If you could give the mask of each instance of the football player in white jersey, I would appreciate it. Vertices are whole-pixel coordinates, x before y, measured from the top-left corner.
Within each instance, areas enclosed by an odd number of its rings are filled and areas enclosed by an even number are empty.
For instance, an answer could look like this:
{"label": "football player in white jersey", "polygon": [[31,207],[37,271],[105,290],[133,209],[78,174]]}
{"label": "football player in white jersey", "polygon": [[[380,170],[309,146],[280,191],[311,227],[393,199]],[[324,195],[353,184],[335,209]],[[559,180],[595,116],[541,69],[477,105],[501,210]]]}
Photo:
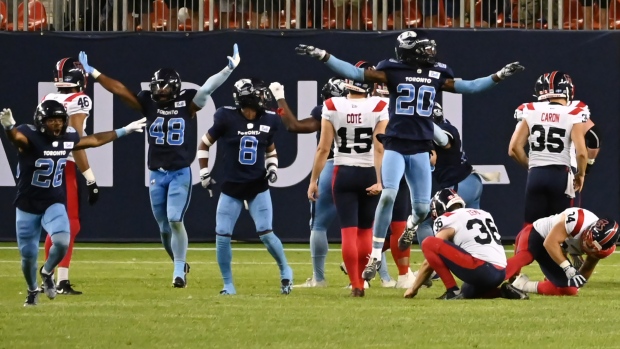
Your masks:
{"label": "football player in white jersey", "polygon": [[[600,259],[604,259],[615,251],[617,242],[620,235],[616,221],[608,217],[600,218],[588,210],[574,207],[567,209],[562,213],[539,219],[532,224],[527,226],[519,233],[515,256],[508,259],[506,271],[506,278],[512,278],[520,269],[536,260],[547,280],[538,282],[530,281],[526,275],[522,274],[511,284],[524,292],[536,293],[546,295],[576,295],[579,289],[588,281]],[[575,268],[566,258],[563,247],[571,254],[587,255],[585,261],[580,268]]]}
{"label": "football player in white jersey", "polygon": [[[447,188],[437,192],[431,201],[431,214],[434,220],[434,228],[435,236],[427,237],[422,243],[422,250],[426,259],[418,272],[418,276],[412,287],[405,292],[405,298],[413,298],[423,284],[430,276],[433,270],[439,275],[446,288],[446,293],[438,299],[504,298],[513,299],[528,299],[527,294],[504,282],[505,276],[506,258],[500,235],[492,217],[488,212],[478,209],[471,209],[465,208],[465,202],[453,189]],[[459,290],[452,273],[465,282]]]}
{"label": "football player in white jersey", "polygon": [[[85,150],[75,150],[69,155],[64,172],[66,188],[67,202],[66,206],[70,224],[70,243],[69,248],[65,256],[58,266],[57,275],[57,294],[78,295],[83,293],[73,289],[69,279],[69,270],[75,238],[80,231],[78,178],[76,168],[80,170],[86,180],[87,187],[89,191],[89,204],[93,205],[98,199],[99,191],[94,174],[89,164]],[[92,105],[92,100],[83,92],[87,83],[87,76],[78,60],[73,58],[63,58],[57,62],[54,71],[54,84],[58,89],[57,93],[51,93],[45,96],[43,100],[54,100],[60,102],[66,109],[69,116],[69,126],[73,127],[83,137],[89,115]],[[47,259],[52,244],[51,237],[47,235],[45,245],[45,254]]]}
{"label": "football player in white jersey", "polygon": [[381,181],[381,163],[383,155],[383,145],[376,139],[376,135],[384,133],[388,118],[388,103],[378,97],[368,97],[372,84],[348,80],[346,86],[349,92],[348,97],[337,97],[326,100],[322,112],[321,133],[308,190],[308,197],[312,202],[318,198],[317,180],[325,164],[332,142],[334,146],[333,196],[341,226],[342,242],[342,254],[351,284],[353,297],[364,297],[364,281],[361,276],[361,272],[371,251],[372,245],[372,227],[375,211],[382,188]]}
{"label": "football player in white jersey", "polygon": [[[508,154],[520,164],[529,169],[525,198],[525,223],[531,223],[538,219],[552,214],[556,214],[571,206],[571,200],[583,187],[587,162],[587,152],[585,144],[585,126],[590,114],[587,106],[571,106],[570,102],[573,98],[573,85],[569,75],[555,71],[549,74],[544,74],[537,83],[537,88],[540,92],[538,98],[544,102],[527,103],[522,109],[521,122],[512,136]],[[575,144],[577,164],[577,173],[573,174],[570,168],[570,145]],[[523,149],[528,141],[530,149],[529,158]]]}

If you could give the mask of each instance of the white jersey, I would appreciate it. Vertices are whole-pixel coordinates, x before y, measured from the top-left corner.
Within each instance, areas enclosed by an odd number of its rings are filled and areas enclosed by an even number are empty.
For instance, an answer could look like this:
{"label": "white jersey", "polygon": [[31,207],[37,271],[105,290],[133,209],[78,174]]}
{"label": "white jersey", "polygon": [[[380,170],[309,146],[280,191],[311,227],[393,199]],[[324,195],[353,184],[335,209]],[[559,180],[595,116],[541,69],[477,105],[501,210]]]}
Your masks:
{"label": "white jersey", "polygon": [[553,104],[546,102],[537,102],[522,104],[515,112],[515,118],[520,121],[525,120],[528,125],[530,133],[529,140],[530,147],[529,162],[529,168],[535,167],[553,165],[560,165],[571,166],[571,159],[574,158],[574,149],[571,138],[572,125],[586,122],[590,116],[589,108],[585,103],[578,101],[574,101],[565,106]]}
{"label": "white jersey", "polygon": [[379,97],[372,97],[360,99],[349,99],[345,97],[334,97],[325,101],[322,112],[322,117],[333,125],[335,131],[334,148],[334,165],[340,165],[364,167],[370,167],[374,166],[374,154],[373,135],[375,127],[381,120],[388,120],[389,116],[388,111],[388,104]]}
{"label": "white jersey", "polygon": [[491,215],[487,212],[479,209],[462,208],[451,212],[447,212],[436,219],[433,226],[435,234],[445,228],[453,228],[455,232],[453,243],[466,251],[471,255],[476,258],[503,268],[507,266],[507,261],[504,248],[501,244],[501,237]]}
{"label": "white jersey", "polygon": [[[84,121],[83,129],[85,129],[87,124],[87,120],[91,109],[92,109],[92,102],[90,98],[83,92],[79,92],[75,93],[70,93],[66,94],[58,93],[50,93],[44,97],[43,101],[48,100],[54,100],[60,102],[66,109],[69,117],[76,114],[86,114]],[[67,159],[74,162],[74,159],[71,152],[67,158]],[[76,130],[82,137],[82,130]]]}
{"label": "white jersey", "polygon": [[580,242],[581,234],[589,228],[594,223],[598,221],[598,217],[591,212],[585,209],[574,207],[567,209],[561,213],[536,220],[533,224],[534,229],[544,238],[546,238],[555,224],[559,223],[562,219],[562,215],[564,215],[564,220],[563,224],[568,236],[565,241],[569,247],[570,250],[581,254],[583,253]]}

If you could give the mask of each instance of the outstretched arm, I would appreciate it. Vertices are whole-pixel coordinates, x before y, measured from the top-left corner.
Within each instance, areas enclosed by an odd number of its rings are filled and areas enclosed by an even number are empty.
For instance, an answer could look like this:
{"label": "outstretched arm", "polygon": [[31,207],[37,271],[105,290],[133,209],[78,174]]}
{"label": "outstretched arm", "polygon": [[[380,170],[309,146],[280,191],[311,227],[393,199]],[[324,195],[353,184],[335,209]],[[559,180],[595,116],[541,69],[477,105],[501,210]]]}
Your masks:
{"label": "outstretched arm", "polygon": [[17,147],[20,152],[29,148],[29,143],[27,137],[20,132],[14,127],[16,123],[13,117],[10,109],[6,108],[0,112],[0,122],[4,129],[8,139],[13,144]]}
{"label": "outstretched arm", "polygon": [[234,51],[233,56],[227,56],[229,62],[227,66],[219,72],[208,79],[198,90],[192,102],[190,111],[193,114],[202,109],[206,104],[208,97],[220,86],[224,83],[231,74],[233,70],[237,67],[240,62],[240,58],[237,44],[234,44]]}
{"label": "outstretched arm", "polygon": [[496,73],[489,76],[472,80],[461,80],[447,79],[442,88],[444,91],[460,93],[461,94],[468,94],[482,92],[494,87],[497,83],[514,74],[525,69],[519,62],[515,62],[508,64]]}
{"label": "outstretched arm", "polygon": [[146,124],[146,118],[142,118],[142,119],[135,121],[124,127],[116,130],[98,133],[81,138],[79,142],[75,146],[73,149],[75,150],[98,147],[113,141],[119,138],[134,132],[142,132]]}
{"label": "outstretched arm", "polygon": [[310,46],[301,44],[295,49],[298,55],[307,55],[316,58],[325,63],[329,68],[340,76],[358,81],[362,81],[383,83],[387,83],[387,77],[384,71],[369,70],[357,67],[347,62],[345,62],[328,53],[324,50]]}
{"label": "outstretched arm", "polygon": [[126,105],[127,104],[130,108],[138,111],[143,112],[142,107],[136,95],[120,82],[101,73],[99,71],[88,65],[88,62],[86,53],[82,51],[79,55],[79,60],[85,71],[89,74],[108,91],[120,97]]}
{"label": "outstretched arm", "polygon": [[279,114],[288,132],[305,134],[319,131],[321,127],[321,122],[312,117],[307,118],[299,121],[286,102],[284,95],[284,86],[277,82],[272,82],[269,86],[270,91],[276,100],[279,108],[282,110]]}

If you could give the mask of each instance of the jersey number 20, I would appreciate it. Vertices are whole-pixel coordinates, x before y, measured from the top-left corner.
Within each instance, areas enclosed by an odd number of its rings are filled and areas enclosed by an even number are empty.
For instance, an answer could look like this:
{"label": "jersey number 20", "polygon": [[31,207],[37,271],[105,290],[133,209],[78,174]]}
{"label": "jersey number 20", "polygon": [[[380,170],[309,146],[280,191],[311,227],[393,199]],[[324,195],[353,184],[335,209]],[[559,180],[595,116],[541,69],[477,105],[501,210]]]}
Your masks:
{"label": "jersey number 20", "polygon": [[[421,85],[416,94],[416,87],[412,84],[401,83],[397,87],[397,92],[399,95],[396,99],[396,114],[403,115],[414,115],[417,109],[417,115],[424,117],[430,117],[432,113],[436,91],[435,87],[427,85]],[[423,108],[426,102],[427,107]]]}
{"label": "jersey number 20", "polygon": [[177,146],[183,144],[184,140],[184,136],[185,120],[182,118],[173,118],[169,119],[167,127],[167,135],[163,130],[163,126],[165,119],[162,117],[158,117],[151,125],[149,129],[149,136],[155,138],[155,143],[159,145],[163,145],[166,141],[169,145]]}

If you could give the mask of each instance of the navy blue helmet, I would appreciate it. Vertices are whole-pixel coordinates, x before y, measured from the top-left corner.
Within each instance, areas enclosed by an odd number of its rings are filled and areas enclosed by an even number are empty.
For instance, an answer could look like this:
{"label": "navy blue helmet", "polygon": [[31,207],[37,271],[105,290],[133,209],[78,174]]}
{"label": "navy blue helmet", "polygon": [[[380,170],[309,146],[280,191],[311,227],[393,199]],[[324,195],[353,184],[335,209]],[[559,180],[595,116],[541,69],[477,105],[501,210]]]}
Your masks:
{"label": "navy blue helmet", "polygon": [[164,105],[176,99],[181,91],[181,86],[182,82],[179,74],[174,69],[168,68],[163,68],[155,72],[150,83],[151,98],[160,105]]}
{"label": "navy blue helmet", "polygon": [[444,115],[442,106],[437,102],[434,102],[432,113],[433,120],[435,124],[439,124],[444,122]]}
{"label": "navy blue helmet", "polygon": [[323,101],[333,97],[341,97],[346,96],[347,92],[344,85],[344,80],[336,77],[331,77],[328,81],[323,87],[321,91]]}
{"label": "navy blue helmet", "polygon": [[420,32],[412,31],[406,31],[398,36],[395,47],[397,60],[403,63],[413,65],[419,64],[426,65],[433,65],[436,61],[436,44],[434,40],[428,39],[425,35]]}
{"label": "navy blue helmet", "polygon": [[242,108],[251,108],[257,111],[262,111],[266,109],[268,102],[272,100],[271,93],[266,85],[262,80],[255,78],[251,78],[249,79],[241,79],[236,82],[233,87],[233,96],[236,106]]}
{"label": "navy blue helmet", "polygon": [[[69,117],[65,108],[60,102],[53,100],[46,100],[39,104],[36,109],[34,115],[34,124],[38,131],[52,138],[58,138],[65,135],[68,124]],[[55,132],[49,128],[46,121],[53,118],[59,118],[63,123],[59,134],[55,134]]]}

